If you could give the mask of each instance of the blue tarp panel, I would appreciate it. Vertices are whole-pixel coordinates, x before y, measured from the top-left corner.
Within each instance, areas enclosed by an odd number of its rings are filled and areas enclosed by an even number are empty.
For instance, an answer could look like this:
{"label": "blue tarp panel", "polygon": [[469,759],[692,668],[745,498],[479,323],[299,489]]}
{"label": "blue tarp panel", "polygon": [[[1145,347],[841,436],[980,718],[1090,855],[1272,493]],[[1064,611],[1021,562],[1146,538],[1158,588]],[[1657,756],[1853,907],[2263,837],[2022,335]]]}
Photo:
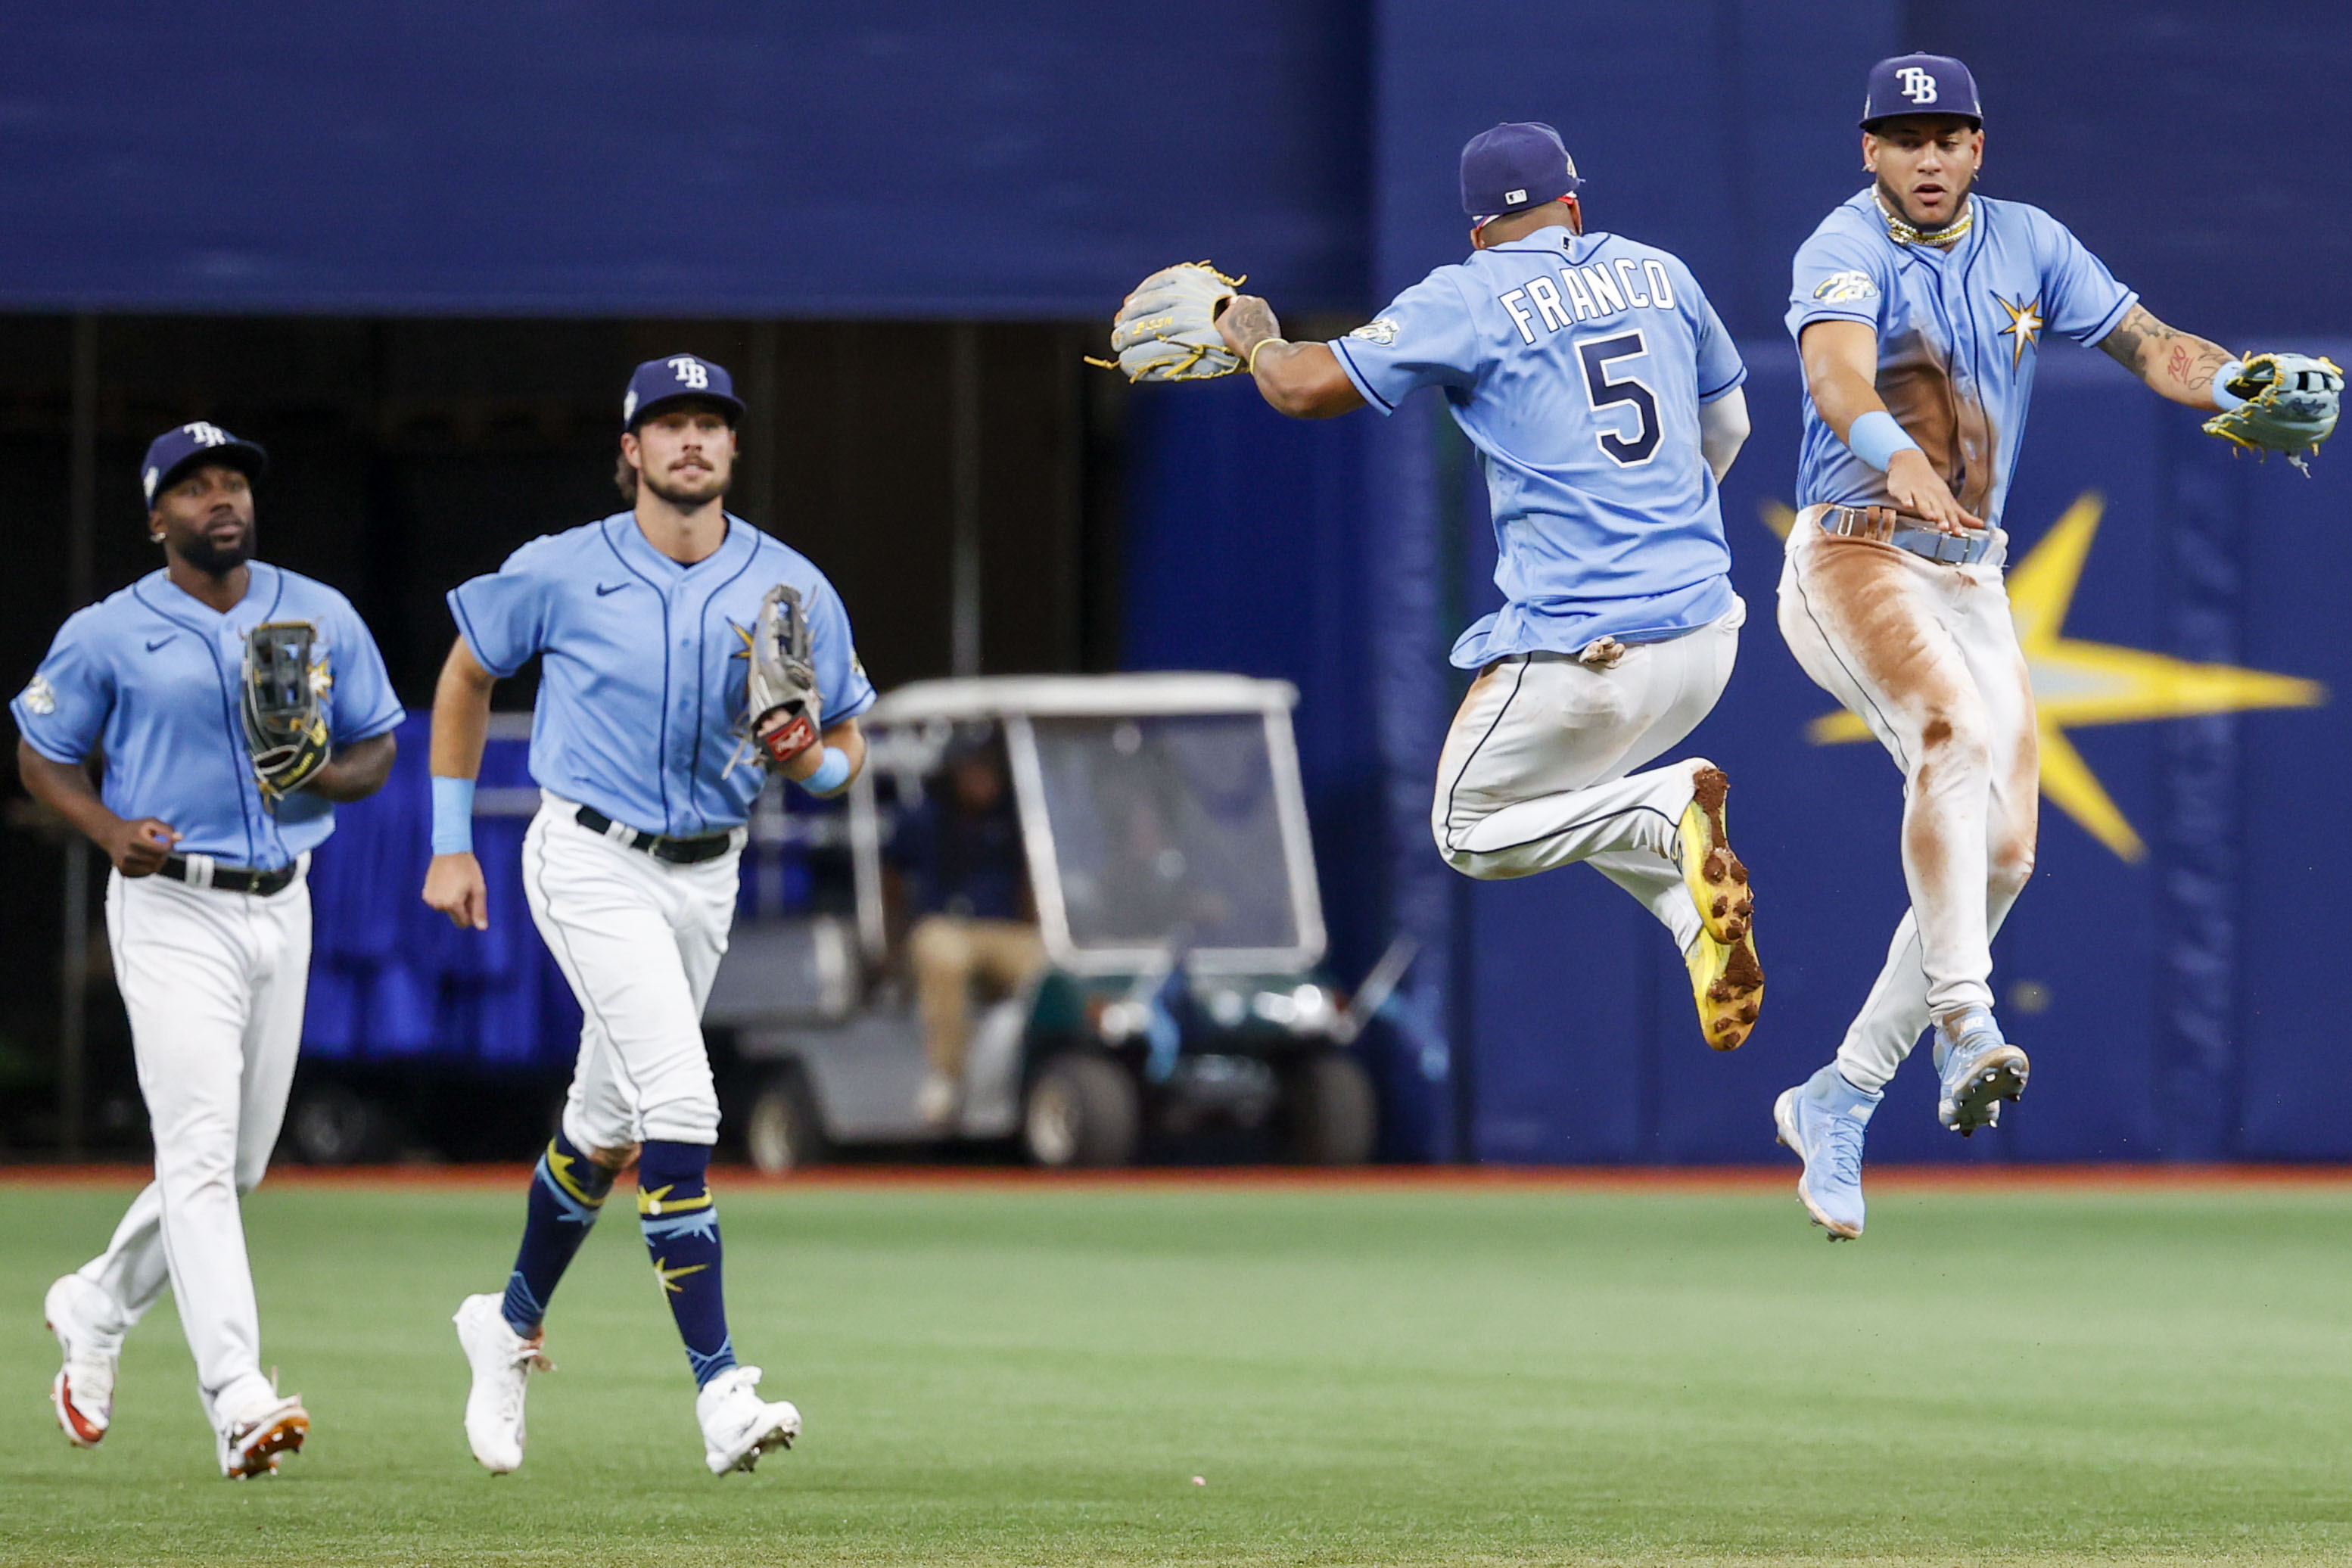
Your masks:
{"label": "blue tarp panel", "polygon": [[[532,925],[522,890],[520,849],[527,818],[480,817],[474,832],[488,886],[492,922],[487,932],[459,931],[419,897],[429,856],[430,798],[426,770],[429,717],[417,714],[399,730],[399,758],[390,782],[375,797],[339,809],[337,833],[314,855],[311,874],[316,934],[303,1050],[315,1058],[376,1061],[423,1057],[496,1067],[561,1067],[576,1052],[582,1015]],[[493,740],[486,750],[481,782],[485,788],[530,788],[521,742]]]}

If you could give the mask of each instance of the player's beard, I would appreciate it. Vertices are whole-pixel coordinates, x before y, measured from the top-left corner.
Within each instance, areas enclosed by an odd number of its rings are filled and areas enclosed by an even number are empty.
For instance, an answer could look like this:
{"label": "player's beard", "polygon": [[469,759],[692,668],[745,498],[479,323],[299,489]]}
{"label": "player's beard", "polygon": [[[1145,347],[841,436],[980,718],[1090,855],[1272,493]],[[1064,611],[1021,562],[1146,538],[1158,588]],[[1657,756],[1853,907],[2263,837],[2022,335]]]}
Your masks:
{"label": "player's beard", "polygon": [[1876,180],[1878,198],[1884,206],[1912,227],[1927,235],[1937,234],[1956,224],[1967,211],[1976,175],[1972,171],[1959,186],[1949,215],[1942,224],[1932,226],[1923,223],[1915,216],[1900,195],[1882,177]]}
{"label": "player's beard", "polygon": [[640,472],[640,481],[656,497],[682,511],[691,512],[721,500],[731,486],[731,471],[709,489],[691,489],[667,483],[652,475]]}
{"label": "player's beard", "polygon": [[256,524],[247,521],[235,544],[215,547],[207,532],[201,532],[184,542],[179,552],[182,559],[200,572],[214,577],[224,576],[247,563],[254,556]]}

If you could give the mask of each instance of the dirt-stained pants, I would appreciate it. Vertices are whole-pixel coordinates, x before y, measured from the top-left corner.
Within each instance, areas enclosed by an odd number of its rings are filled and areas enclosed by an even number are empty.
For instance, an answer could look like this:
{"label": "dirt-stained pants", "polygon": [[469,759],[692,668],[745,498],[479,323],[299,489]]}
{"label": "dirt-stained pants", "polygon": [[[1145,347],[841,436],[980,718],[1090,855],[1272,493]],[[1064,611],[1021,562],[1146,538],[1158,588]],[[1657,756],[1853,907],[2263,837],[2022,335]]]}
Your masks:
{"label": "dirt-stained pants", "polygon": [[1693,776],[1713,763],[1697,757],[1635,773],[1683,740],[1711,710],[1732,673],[1746,606],[1737,603],[1723,617],[1678,637],[1631,647],[1613,668],[1595,668],[1564,654],[1537,652],[1497,660],[1481,672],[1458,710],[1441,755],[1432,821],[1433,836],[1450,866],[1475,879],[1511,879],[1584,860],[1641,901],[1673,934],[1679,950],[1688,952],[1702,926],[1679,868],[1678,820],[1693,798]]}
{"label": "dirt-stained pants", "polygon": [[983,984],[1003,994],[1020,989],[1044,967],[1046,954],[1035,926],[1022,921],[933,914],[919,919],[908,935],[908,956],[914,972],[928,1053],[933,1070],[946,1079],[961,1080],[964,1071],[974,986]]}
{"label": "dirt-stained pants", "polygon": [[1885,966],[1838,1051],[1840,1070],[1859,1088],[1876,1090],[1890,1078],[1932,1021],[1970,1006],[1991,1006],[1990,942],[2033,870],[2038,810],[2038,748],[2033,696],[2002,582],[1999,552],[1971,566],[1937,563],[1891,545],[1823,532],[1817,506],[1801,512],[1790,531],[1779,595],[1779,620],[1786,642],[1807,674],[1855,714],[1893,756],[1906,781],[1901,855],[1912,905],[1896,928]]}

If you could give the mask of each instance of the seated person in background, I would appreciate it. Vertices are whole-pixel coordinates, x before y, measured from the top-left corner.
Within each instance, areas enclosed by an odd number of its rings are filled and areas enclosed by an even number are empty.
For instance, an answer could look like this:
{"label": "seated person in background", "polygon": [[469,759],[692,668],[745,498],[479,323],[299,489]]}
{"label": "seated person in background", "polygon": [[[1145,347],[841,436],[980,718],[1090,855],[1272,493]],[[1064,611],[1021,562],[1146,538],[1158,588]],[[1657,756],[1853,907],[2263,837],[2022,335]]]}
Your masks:
{"label": "seated person in background", "polygon": [[902,818],[887,849],[889,900],[896,926],[913,916],[906,941],[924,1026],[930,1068],[920,1091],[919,1110],[929,1124],[944,1127],[953,1121],[961,1102],[973,992],[980,986],[999,996],[1015,993],[1039,972],[1045,961],[1002,744],[983,731],[950,744],[940,785]]}

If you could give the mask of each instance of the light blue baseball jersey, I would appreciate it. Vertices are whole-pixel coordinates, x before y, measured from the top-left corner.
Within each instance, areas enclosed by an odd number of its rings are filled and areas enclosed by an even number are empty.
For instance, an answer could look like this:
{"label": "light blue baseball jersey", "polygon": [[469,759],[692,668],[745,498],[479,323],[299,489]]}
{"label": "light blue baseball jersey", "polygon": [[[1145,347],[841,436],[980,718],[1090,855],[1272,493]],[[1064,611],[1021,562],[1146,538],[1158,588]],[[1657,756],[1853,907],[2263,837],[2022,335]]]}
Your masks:
{"label": "light blue baseball jersey", "polygon": [[373,637],[346,598],[327,584],[255,561],[244,599],[224,615],[184,593],[161,569],[67,619],[31,682],[9,704],[21,733],[33,749],[50,761],[74,766],[100,751],[104,758],[102,801],[123,819],[156,818],[179,832],[178,852],[209,856],[228,866],[276,870],[323,841],[333,832],[333,804],[299,790],[268,812],[256,783],[241,724],[242,666],[247,635],[263,621],[309,620],[314,627],[313,682],[323,689],[331,740],[338,748],[386,732],[404,719]]}
{"label": "light blue baseball jersey", "polygon": [[857,717],[877,695],[856,658],[847,614],[832,584],[804,556],[731,514],[721,547],[699,563],[684,565],[655,549],[626,511],[524,544],[496,573],[470,580],[448,593],[447,601],[474,658],[495,677],[510,676],[534,655],[544,655],[529,759],[531,776],[543,787],[641,831],[691,837],[743,824],[767,776],[745,745],[748,659],[761,601],[780,582],[798,590],[811,626],[814,662],[825,726]]}
{"label": "light blue baseball jersey", "polygon": [[[2064,226],[2034,205],[1971,195],[1972,226],[1949,251],[1895,242],[1870,188],[1832,210],[1796,254],[1788,326],[1799,339],[1812,321],[1844,319],[1870,325],[1877,331],[1877,392],[1968,510],[1998,526],[2026,422],[2041,333],[2050,330],[2095,345],[2120,323],[2137,299]],[[1885,504],[1885,476],[1857,458],[1823,421],[1807,392],[1798,484],[1799,503]]]}
{"label": "light blue baseball jersey", "polygon": [[1715,479],[1699,453],[1698,406],[1739,386],[1747,374],[1729,337],[1686,267],[1672,254],[1615,236],[1550,226],[1434,270],[1367,324],[1330,345],[1355,387],[1384,415],[1421,386],[1442,386],[1453,416],[1477,450],[1487,484],[1498,552],[1496,580],[1508,603],[1463,633],[1451,654],[1455,666],[1475,669],[1497,658],[1540,649],[1574,654],[1604,635],[1631,642],[1674,636],[1721,617],[1734,603]]}

